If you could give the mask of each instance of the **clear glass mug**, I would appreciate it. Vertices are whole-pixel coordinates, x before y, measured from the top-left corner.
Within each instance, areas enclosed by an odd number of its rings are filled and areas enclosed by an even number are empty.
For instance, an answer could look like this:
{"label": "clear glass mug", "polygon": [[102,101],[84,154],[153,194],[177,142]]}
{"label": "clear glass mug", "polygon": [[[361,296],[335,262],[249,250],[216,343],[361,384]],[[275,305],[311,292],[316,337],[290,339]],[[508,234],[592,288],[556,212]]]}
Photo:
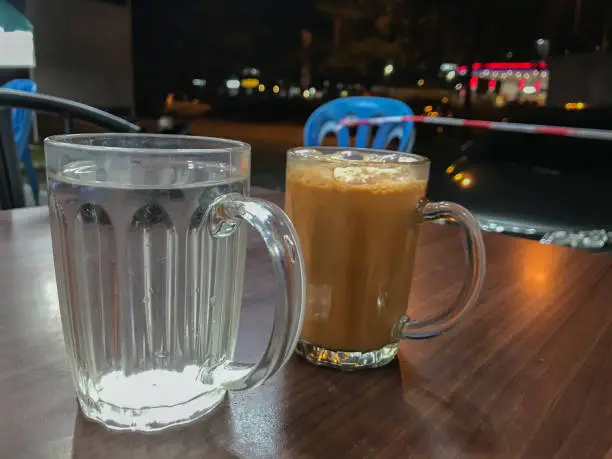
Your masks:
{"label": "clear glass mug", "polygon": [[[293,354],[303,317],[305,289],[303,259],[294,228],[282,209],[271,203],[249,197],[250,145],[229,140],[180,136],[129,134],[85,134],[49,137],[45,141],[52,237],[60,309],[66,346],[82,414],[115,430],[152,431],[194,421],[221,403],[227,391],[254,387],[274,375]],[[239,320],[246,247],[246,222],[258,231],[268,247],[276,278],[275,321],[268,347],[258,363],[250,365],[233,362]]]}
{"label": "clear glass mug", "polygon": [[[465,208],[450,202],[428,202],[425,198],[430,163],[428,159],[414,154],[365,149],[321,148],[292,148],[287,158],[286,211],[294,224],[300,239],[305,261],[307,285],[306,314],[297,351],[311,363],[349,370],[383,366],[396,356],[401,338],[425,338],[435,336],[452,328],[476,302],[481,290],[485,273],[485,249],[478,222]],[[418,236],[422,221],[452,221],[462,226],[466,234],[468,267],[463,289],[451,307],[438,316],[422,320],[410,320],[406,313],[411,287]]]}

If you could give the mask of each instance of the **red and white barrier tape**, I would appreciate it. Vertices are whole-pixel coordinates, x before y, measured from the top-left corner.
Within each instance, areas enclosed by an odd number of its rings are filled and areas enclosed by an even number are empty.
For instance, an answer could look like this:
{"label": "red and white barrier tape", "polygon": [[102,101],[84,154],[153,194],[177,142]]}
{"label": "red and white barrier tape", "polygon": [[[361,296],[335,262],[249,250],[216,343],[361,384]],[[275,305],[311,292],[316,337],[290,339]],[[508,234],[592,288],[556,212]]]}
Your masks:
{"label": "red and white barrier tape", "polygon": [[608,130],[579,128],[505,122],[497,122],[478,120],[473,120],[453,118],[408,115],[406,116],[393,116],[377,117],[362,119],[350,117],[342,119],[338,124],[337,130],[346,127],[365,125],[379,125],[389,123],[396,123],[408,121],[445,126],[471,127],[502,131],[563,136],[605,140],[612,140],[612,131]]}

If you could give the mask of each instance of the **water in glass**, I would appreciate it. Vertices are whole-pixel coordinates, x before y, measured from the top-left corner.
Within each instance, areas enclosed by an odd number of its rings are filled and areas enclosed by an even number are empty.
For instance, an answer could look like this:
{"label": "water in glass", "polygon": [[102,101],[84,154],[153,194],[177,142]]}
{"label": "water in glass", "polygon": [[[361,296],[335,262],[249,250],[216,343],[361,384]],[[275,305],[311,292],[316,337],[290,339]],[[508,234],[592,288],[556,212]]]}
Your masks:
{"label": "water in glass", "polygon": [[234,351],[242,293],[246,241],[244,229],[240,226],[226,238],[212,238],[205,223],[207,209],[216,198],[227,193],[247,194],[248,177],[237,176],[220,163],[189,161],[155,168],[155,180],[147,176],[147,169],[122,168],[119,164],[103,164],[99,161],[73,161],[48,176],[54,253],[64,334],[82,410],[89,417],[117,429],[155,430],[192,420],[211,410],[223,399],[225,391],[219,383],[227,374]]}

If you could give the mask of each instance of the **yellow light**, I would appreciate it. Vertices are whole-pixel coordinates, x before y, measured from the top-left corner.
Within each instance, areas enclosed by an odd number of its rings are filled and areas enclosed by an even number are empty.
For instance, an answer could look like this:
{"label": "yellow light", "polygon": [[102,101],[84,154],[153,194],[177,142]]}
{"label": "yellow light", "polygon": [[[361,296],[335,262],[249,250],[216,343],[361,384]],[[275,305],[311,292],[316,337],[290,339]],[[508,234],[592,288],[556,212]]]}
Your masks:
{"label": "yellow light", "polygon": [[439,116],[439,112],[435,111],[432,111],[428,113],[428,116],[433,117],[437,117]]}
{"label": "yellow light", "polygon": [[391,75],[394,71],[394,67],[393,64],[389,64],[384,67],[384,75],[387,76]]}
{"label": "yellow light", "polygon": [[343,90],[340,92],[340,96],[342,97],[346,97],[348,96],[348,92],[347,90]]}
{"label": "yellow light", "polygon": [[304,98],[309,98],[310,96],[310,92],[308,90],[304,90],[302,94]]}
{"label": "yellow light", "polygon": [[453,180],[457,182],[461,181],[464,177],[465,176],[461,173],[456,174],[453,178]]}
{"label": "yellow light", "polygon": [[460,181],[460,186],[464,188],[469,188],[472,184],[472,180],[469,178],[467,177]]}
{"label": "yellow light", "polygon": [[446,173],[450,175],[451,174],[453,173],[455,169],[455,165],[453,164],[452,164],[446,168]]}
{"label": "yellow light", "polygon": [[276,86],[273,86],[272,90],[274,94],[278,94],[280,90],[280,87],[278,85],[274,85]]}
{"label": "yellow light", "polygon": [[265,90],[265,85],[263,84],[259,84],[258,87],[258,91],[260,92],[264,92]]}
{"label": "yellow light", "polygon": [[423,86],[425,82],[424,79],[420,79],[417,81],[417,85],[420,87],[422,87]]}
{"label": "yellow light", "polygon": [[565,109],[568,110],[575,110],[577,108],[577,104],[572,102],[569,102],[565,104]]}
{"label": "yellow light", "polygon": [[448,96],[447,98],[446,96],[442,98],[441,101],[441,102],[445,104],[449,102]]}
{"label": "yellow light", "polygon": [[576,105],[576,109],[579,110],[581,110],[585,108],[587,106],[582,102],[578,102]]}
{"label": "yellow light", "polygon": [[241,84],[243,88],[253,89],[258,87],[260,83],[259,79],[253,78],[248,78],[242,80]]}
{"label": "yellow light", "polygon": [[426,113],[430,113],[433,109],[434,108],[430,105],[428,105],[424,107],[424,112]]}

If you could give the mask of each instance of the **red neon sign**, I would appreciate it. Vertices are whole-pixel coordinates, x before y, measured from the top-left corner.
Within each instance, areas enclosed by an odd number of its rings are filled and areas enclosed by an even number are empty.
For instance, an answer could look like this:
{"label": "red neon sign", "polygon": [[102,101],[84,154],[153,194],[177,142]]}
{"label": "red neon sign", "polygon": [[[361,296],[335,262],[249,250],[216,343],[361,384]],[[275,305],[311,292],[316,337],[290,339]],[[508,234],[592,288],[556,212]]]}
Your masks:
{"label": "red neon sign", "polygon": [[520,69],[524,70],[535,69],[546,69],[547,67],[546,63],[519,62],[492,62],[484,64],[484,68],[492,70],[513,69]]}

